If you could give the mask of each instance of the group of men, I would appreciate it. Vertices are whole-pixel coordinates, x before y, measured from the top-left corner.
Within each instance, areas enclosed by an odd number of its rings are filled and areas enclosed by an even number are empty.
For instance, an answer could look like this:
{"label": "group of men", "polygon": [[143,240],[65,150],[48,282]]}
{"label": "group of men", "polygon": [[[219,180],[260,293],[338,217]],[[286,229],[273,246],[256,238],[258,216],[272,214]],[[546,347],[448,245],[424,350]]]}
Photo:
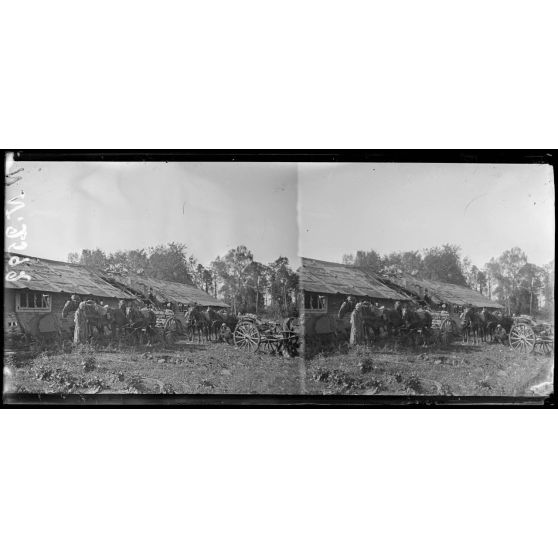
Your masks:
{"label": "group of men", "polygon": [[74,294],[70,298],[66,303],[62,311],[62,317],[66,318],[69,314],[74,313],[74,329],[73,334],[74,344],[85,342],[92,336],[90,320],[93,315],[97,320],[101,320],[108,315],[109,307],[101,298],[97,301],[90,298],[82,301],[80,295]]}
{"label": "group of men", "polygon": [[374,303],[368,298],[358,302],[354,296],[350,295],[346,299],[342,304],[338,313],[338,318],[342,319],[345,315],[350,313],[350,334],[349,343],[352,345],[366,344],[370,342],[373,335],[366,321],[366,314],[373,312],[373,308],[379,308],[379,303]]}
{"label": "group of men", "polygon": [[[112,309],[101,299],[95,299],[91,297],[83,301],[78,294],[73,294],[63,307],[62,314],[62,318],[68,318],[73,312],[73,339],[76,344],[87,342],[93,334],[93,328],[95,327],[99,330],[104,330],[109,324],[109,317]],[[132,301],[128,300],[120,300],[118,304],[118,310],[121,314],[122,318],[132,319],[135,313],[142,314],[152,312],[152,305],[148,303],[139,306]]]}
{"label": "group of men", "polygon": [[[69,318],[73,312],[73,339],[76,344],[87,342],[93,334],[93,326],[103,329],[108,324],[109,320],[102,320],[111,316],[111,308],[101,299],[90,297],[84,300],[77,294],[73,294],[63,307],[62,318]],[[131,300],[120,300],[117,307],[122,319],[132,321],[144,320],[154,322],[155,318],[154,309],[164,309],[173,313],[176,309],[170,301],[161,303],[156,298],[151,288],[144,303]],[[193,310],[200,307],[196,304],[192,305],[180,305],[178,310],[186,316]],[[230,330],[221,332],[224,336],[231,335]],[[116,311],[112,310],[113,318]]]}
{"label": "group of men", "polygon": [[[366,344],[370,341],[371,333],[367,324],[366,316],[375,313],[376,309],[381,310],[378,303],[373,303],[368,297],[358,302],[355,296],[349,295],[342,304],[338,313],[338,318],[342,320],[345,315],[350,314],[350,345]],[[506,342],[508,334],[506,330],[501,323],[497,323],[492,333],[492,337],[494,341],[502,344]],[[444,303],[441,307],[442,312],[446,312],[450,315],[460,315],[454,313],[460,309]],[[403,316],[403,309],[406,304],[396,300],[393,310]]]}

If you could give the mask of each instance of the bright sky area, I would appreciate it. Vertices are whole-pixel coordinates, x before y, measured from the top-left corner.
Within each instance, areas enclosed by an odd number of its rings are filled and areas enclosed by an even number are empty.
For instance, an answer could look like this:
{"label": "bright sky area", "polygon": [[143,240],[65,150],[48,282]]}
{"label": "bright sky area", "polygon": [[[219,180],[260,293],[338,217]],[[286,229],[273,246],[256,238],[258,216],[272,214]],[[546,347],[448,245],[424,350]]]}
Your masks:
{"label": "bright sky area", "polygon": [[554,259],[554,197],[552,167],[545,165],[409,164],[235,163],[201,163],[15,162],[11,170],[23,167],[22,180],[9,188],[10,196],[24,189],[26,207],[17,213],[28,226],[28,255],[65,261],[69,252],[98,248],[110,252],[122,249],[142,248],[174,241],[186,243],[191,253],[204,265],[238,245],[247,245],[257,260],[265,263],[286,255],[296,269],[297,255],[340,262],[344,253],[373,249],[382,254],[394,251],[418,250],[447,243],[457,244],[478,267],[511,247],[520,246],[534,264],[543,265]]}
{"label": "bright sky area", "polygon": [[479,268],[492,257],[497,257],[505,250],[518,246],[526,252],[529,261],[538,265],[548,264],[554,257],[554,187],[552,167],[548,165],[425,164],[358,163],[336,164],[300,164],[298,176],[300,219],[299,251],[303,256],[330,261],[341,261],[343,254],[372,249],[382,254],[398,251],[419,250],[448,243],[461,246],[463,255],[468,256]]}
{"label": "bright sky area", "polygon": [[296,208],[296,165],[288,163],[202,163],[32,162],[16,163],[10,169],[23,168],[22,180],[9,188],[10,195],[24,190],[26,207],[16,214],[24,217],[28,230],[28,254],[39,257],[66,261],[69,252],[99,248],[107,252],[125,249],[143,248],[175,241],[185,243],[189,251],[204,265],[238,245],[246,245],[253,253],[256,260],[268,263],[284,255],[296,266],[298,236]]}

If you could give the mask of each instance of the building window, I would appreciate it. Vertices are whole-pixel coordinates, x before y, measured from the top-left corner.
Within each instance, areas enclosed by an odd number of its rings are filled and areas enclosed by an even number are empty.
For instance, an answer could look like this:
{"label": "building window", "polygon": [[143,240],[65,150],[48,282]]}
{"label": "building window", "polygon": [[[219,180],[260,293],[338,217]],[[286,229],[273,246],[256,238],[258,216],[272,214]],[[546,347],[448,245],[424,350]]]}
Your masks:
{"label": "building window", "polygon": [[30,291],[17,293],[16,298],[16,312],[51,312],[51,296],[45,293]]}
{"label": "building window", "polygon": [[313,293],[305,293],[304,302],[304,310],[312,312],[327,312],[327,297]]}

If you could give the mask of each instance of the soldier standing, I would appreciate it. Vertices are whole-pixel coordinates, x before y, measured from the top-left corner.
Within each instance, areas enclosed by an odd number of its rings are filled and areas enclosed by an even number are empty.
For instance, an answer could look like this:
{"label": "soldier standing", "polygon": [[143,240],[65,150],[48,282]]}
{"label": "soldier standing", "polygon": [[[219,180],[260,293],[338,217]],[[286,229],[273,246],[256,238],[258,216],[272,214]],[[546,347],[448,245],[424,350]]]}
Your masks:
{"label": "soldier standing", "polygon": [[350,313],[355,309],[356,305],[356,301],[355,297],[351,296],[348,296],[347,298],[342,304],[338,313],[338,318],[341,319],[345,314]]}
{"label": "soldier standing", "polygon": [[363,311],[364,313],[364,307],[363,303],[357,303],[351,315],[350,322],[351,322],[350,343],[351,345],[355,345],[364,344],[366,339],[364,320]]}

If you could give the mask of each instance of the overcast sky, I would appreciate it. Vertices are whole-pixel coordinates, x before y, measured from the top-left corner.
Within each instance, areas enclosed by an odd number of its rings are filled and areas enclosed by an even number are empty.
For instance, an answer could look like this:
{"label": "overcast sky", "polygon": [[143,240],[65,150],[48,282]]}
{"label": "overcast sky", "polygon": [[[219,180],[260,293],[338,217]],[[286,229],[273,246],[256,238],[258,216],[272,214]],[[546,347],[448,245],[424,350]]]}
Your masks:
{"label": "overcast sky", "polygon": [[457,244],[478,267],[512,247],[520,246],[533,264],[544,265],[554,258],[554,192],[551,166],[537,165],[412,164],[232,163],[59,163],[15,163],[11,170],[23,167],[22,178],[9,192],[26,191],[26,207],[13,216],[22,216],[28,228],[28,255],[65,261],[69,252],[98,248],[110,252],[121,249],[143,248],[173,241],[185,243],[193,255],[204,265],[242,243],[252,250],[256,260],[268,263],[283,254],[297,267],[297,255],[340,262],[344,253],[373,249],[382,254],[394,251],[418,250],[446,243]]}
{"label": "overcast sky", "polygon": [[196,258],[205,265],[231,248],[244,244],[252,251],[256,260],[267,263],[284,255],[297,267],[296,165],[287,163],[138,163],[90,162],[86,163],[48,162],[15,162],[11,170],[23,167],[22,180],[9,188],[10,194],[25,190],[26,207],[15,215],[22,215],[28,228],[28,253],[34,256],[66,261],[69,252],[98,248],[110,252],[121,249],[143,248],[172,241],[185,243]]}
{"label": "overcast sky", "polygon": [[298,174],[299,196],[300,252],[307,257],[340,262],[344,253],[373,249],[382,254],[395,251],[418,250],[448,243],[461,245],[463,255],[467,255],[477,267],[482,267],[488,260],[515,246],[522,248],[532,263],[543,265],[554,259],[554,196],[552,168],[547,165],[414,164],[320,164],[306,163],[300,165]]}

